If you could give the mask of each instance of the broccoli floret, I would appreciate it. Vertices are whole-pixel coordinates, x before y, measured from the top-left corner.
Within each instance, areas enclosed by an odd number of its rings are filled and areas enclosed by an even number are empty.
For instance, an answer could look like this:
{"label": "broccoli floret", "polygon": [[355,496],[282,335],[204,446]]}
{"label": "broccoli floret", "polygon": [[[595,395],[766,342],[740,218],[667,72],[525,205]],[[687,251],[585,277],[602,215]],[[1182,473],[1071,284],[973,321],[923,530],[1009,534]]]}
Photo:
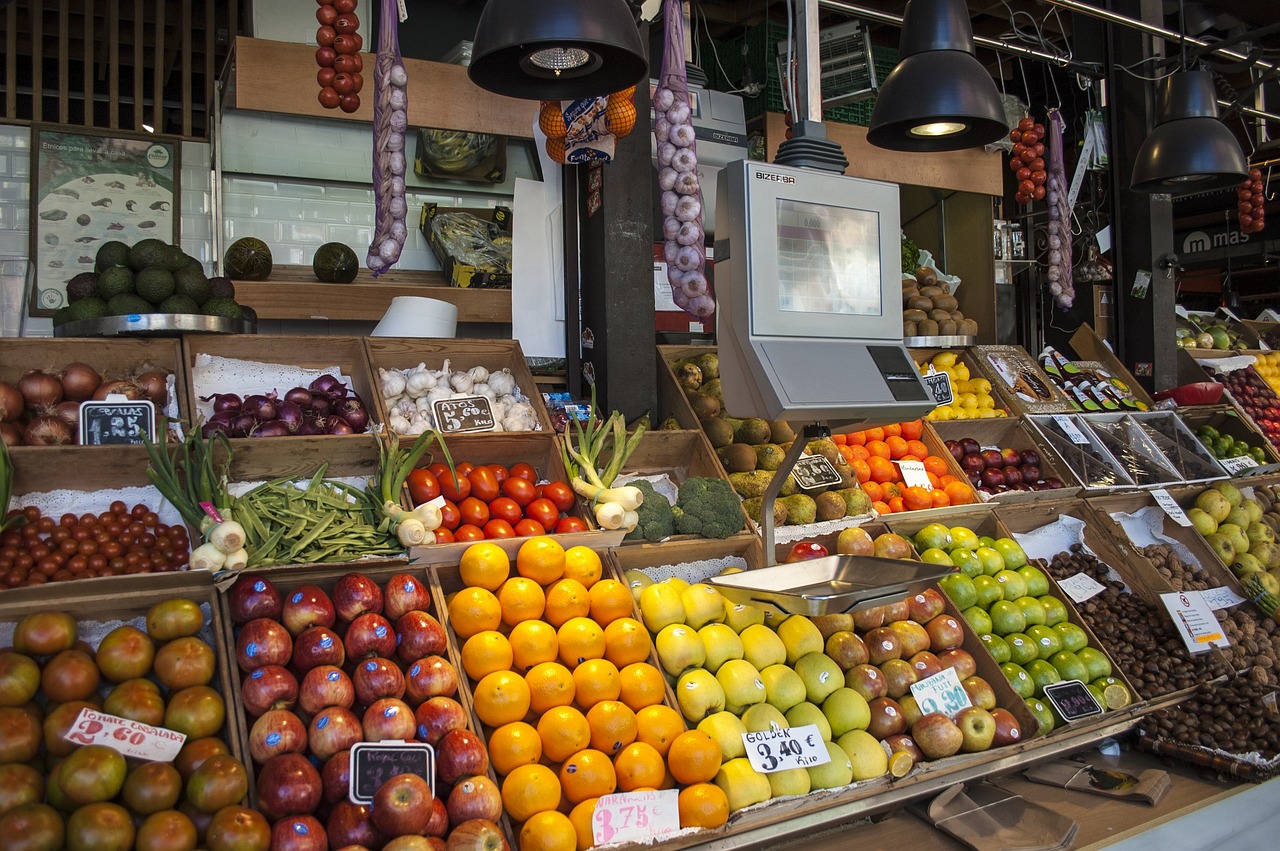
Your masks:
{"label": "broccoli floret", "polygon": [[667,498],[655,491],[651,483],[645,480],[637,480],[629,484],[639,489],[643,494],[643,501],[637,509],[639,521],[635,529],[624,536],[628,540],[643,540],[651,542],[658,542],[674,534],[674,516],[672,507]]}
{"label": "broccoli floret", "polygon": [[676,531],[681,534],[694,534],[706,537],[723,539],[731,536],[742,530],[744,525],[744,516],[741,502],[729,482],[722,479],[695,477],[686,480],[680,487],[676,506],[674,510]]}

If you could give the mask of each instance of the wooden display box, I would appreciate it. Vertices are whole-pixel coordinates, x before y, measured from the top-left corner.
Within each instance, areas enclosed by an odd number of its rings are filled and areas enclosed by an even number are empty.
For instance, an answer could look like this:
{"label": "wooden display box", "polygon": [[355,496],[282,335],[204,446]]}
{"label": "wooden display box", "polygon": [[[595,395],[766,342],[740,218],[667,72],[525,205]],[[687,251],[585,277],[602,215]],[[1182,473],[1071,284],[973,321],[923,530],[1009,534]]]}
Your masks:
{"label": "wooden display box", "polygon": [[669,417],[674,417],[682,429],[693,429],[700,428],[700,423],[688,401],[687,396],[677,380],[671,366],[671,362],[707,353],[718,353],[715,346],[658,345],[657,350],[657,381],[658,415],[656,419],[659,423]]}
{"label": "wooden display box", "polygon": [[[918,369],[923,366],[925,372],[929,371],[927,366],[934,356],[944,352],[952,352],[957,355],[956,362],[964,365],[969,369],[970,380],[979,379],[988,379],[992,385],[992,395],[998,410],[1003,410],[1007,416],[1012,414],[1009,406],[997,389],[995,381],[989,379],[987,373],[978,362],[972,348],[949,349],[945,348],[909,348],[909,352]],[[961,391],[957,390],[953,384],[953,394],[958,397]],[[979,420],[966,420],[963,422],[976,422]],[[949,420],[944,422],[953,422]]]}
{"label": "wooden display box", "polygon": [[1150,409],[1154,407],[1154,400],[1142,385],[1137,381],[1126,367],[1088,323],[1083,323],[1068,342],[1079,360],[1100,362],[1112,376],[1127,385],[1135,399],[1145,404]]}
{"label": "wooden display box", "polygon": [[[971,350],[982,376],[992,383],[993,392],[1010,412],[1022,415],[1037,413],[1070,412],[1075,408],[1066,396],[1048,377],[1029,353],[1017,346],[978,346]],[[1008,371],[1017,370],[1013,375],[1015,383],[1012,387],[997,368],[993,358],[1005,365]],[[1013,389],[1025,385],[1037,398],[1025,398]]]}
{"label": "wooden display box", "polygon": [[983,420],[959,420],[931,422],[930,426],[943,440],[950,439],[959,440],[966,437],[974,438],[984,448],[1013,448],[1019,450],[1034,449],[1040,454],[1042,479],[1058,478],[1065,486],[1049,491],[1007,491],[990,496],[978,490],[978,497],[987,502],[1014,504],[1032,502],[1047,498],[1062,499],[1073,497],[1079,493],[1080,488],[1059,455],[1030,432],[1022,418],[998,418]]}
{"label": "wooden display box", "polygon": [[966,527],[980,537],[988,536],[994,539],[1011,536],[1009,531],[990,506],[964,506],[965,511],[956,511],[949,514],[941,521],[920,516],[927,512],[911,512],[886,516],[882,518],[888,530],[904,537],[911,541],[914,549],[914,537],[921,529],[935,522],[940,522],[949,527]]}
{"label": "wooden display box", "polygon": [[1242,440],[1252,447],[1261,447],[1268,462],[1233,475],[1237,477],[1257,476],[1280,472],[1280,454],[1263,433],[1257,430],[1252,420],[1232,405],[1217,406],[1201,406],[1179,409],[1178,414],[1193,433],[1203,426],[1210,426],[1222,434],[1230,435],[1235,440]]}
{"label": "wooden display box", "polygon": [[[787,556],[795,544],[802,541],[816,543],[825,547],[830,555],[837,555],[837,541],[841,533],[846,530],[841,529],[803,537],[798,541],[775,542],[775,552],[772,564],[779,564],[784,563]],[[862,523],[857,527],[867,532],[873,540],[882,534],[892,531],[884,521],[895,515],[881,515],[879,520]],[[911,560],[919,561],[919,555],[912,546]]]}
{"label": "wooden display box", "polygon": [[[468,214],[493,227],[497,233],[510,237],[512,216],[510,208],[501,206],[490,208],[458,208],[442,207],[434,203],[427,203],[422,206],[419,228],[429,244],[451,285],[460,288],[477,288],[510,289],[512,285],[512,275],[509,269],[502,272],[489,272],[467,263],[462,262],[449,253],[447,246],[437,235],[432,221],[441,214]],[[415,171],[420,174],[418,167],[422,160],[418,158],[415,162]]]}
{"label": "wooden display box", "polygon": [[441,370],[447,360],[452,370],[467,370],[480,365],[491,372],[509,369],[521,391],[532,405],[543,433],[554,434],[554,429],[543,403],[540,390],[536,384],[517,340],[440,339],[422,338],[368,337],[363,341],[371,378],[375,385],[369,400],[378,410],[379,421],[386,422],[389,416],[377,370],[410,370],[423,362],[428,369]]}

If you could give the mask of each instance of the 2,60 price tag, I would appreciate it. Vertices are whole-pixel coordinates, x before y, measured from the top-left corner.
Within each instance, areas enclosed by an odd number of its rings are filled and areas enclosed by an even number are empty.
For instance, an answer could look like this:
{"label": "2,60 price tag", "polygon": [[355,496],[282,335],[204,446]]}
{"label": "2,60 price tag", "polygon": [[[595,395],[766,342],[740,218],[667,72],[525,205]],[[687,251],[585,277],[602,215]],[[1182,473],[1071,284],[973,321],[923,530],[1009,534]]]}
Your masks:
{"label": "2,60 price tag", "polygon": [[757,732],[747,732],[742,734],[748,760],[754,769],[762,773],[771,773],[799,767],[806,768],[830,762],[830,755],[816,725],[803,725],[798,727]]}
{"label": "2,60 price tag", "polygon": [[653,838],[659,838],[679,831],[678,794],[676,789],[659,791],[622,793],[601,796],[597,801],[592,815],[592,831],[595,844],[608,844],[618,842],[644,841]]}
{"label": "2,60 price tag", "polygon": [[98,744],[108,746],[127,757],[160,762],[170,762],[175,759],[186,738],[185,734],[162,728],[152,726],[89,709],[83,709],[65,736],[66,740],[77,745]]}

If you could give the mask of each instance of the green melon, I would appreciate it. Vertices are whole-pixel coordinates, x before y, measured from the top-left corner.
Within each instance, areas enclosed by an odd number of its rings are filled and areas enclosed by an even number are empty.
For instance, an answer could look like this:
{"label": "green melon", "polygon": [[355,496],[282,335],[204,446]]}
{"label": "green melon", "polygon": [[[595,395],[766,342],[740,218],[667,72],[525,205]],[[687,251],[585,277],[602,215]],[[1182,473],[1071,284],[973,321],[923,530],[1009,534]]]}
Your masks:
{"label": "green melon", "polygon": [[316,251],[313,260],[313,271],[319,281],[329,283],[349,283],[355,278],[359,268],[359,261],[354,251],[343,243],[331,242],[323,245]]}
{"label": "green melon", "polygon": [[270,249],[262,240],[251,237],[245,237],[237,240],[229,246],[223,260],[223,270],[228,278],[244,280],[268,280],[272,269],[272,257]]}

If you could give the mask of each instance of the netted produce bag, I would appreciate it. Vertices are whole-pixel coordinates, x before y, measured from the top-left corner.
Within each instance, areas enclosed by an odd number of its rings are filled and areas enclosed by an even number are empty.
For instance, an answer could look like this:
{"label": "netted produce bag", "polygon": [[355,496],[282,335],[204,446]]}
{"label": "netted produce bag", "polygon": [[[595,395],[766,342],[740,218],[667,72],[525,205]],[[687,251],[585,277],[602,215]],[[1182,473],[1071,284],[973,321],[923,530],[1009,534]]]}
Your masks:
{"label": "netted produce bag", "polygon": [[375,232],[365,263],[375,277],[391,268],[398,260],[407,237],[405,179],[407,162],[405,146],[407,127],[407,75],[398,44],[398,26],[401,21],[395,0],[382,0],[378,47],[375,63],[374,79],[373,168],[372,173],[375,198]]}

